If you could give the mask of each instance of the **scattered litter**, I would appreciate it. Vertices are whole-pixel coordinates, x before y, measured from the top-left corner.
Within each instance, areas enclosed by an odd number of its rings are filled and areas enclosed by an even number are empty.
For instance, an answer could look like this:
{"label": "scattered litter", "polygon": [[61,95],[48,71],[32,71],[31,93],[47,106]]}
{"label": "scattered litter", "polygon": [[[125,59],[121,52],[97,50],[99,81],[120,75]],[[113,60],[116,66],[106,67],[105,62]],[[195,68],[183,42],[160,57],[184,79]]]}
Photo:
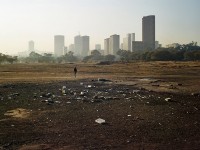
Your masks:
{"label": "scattered litter", "polygon": [[88,85],[88,88],[92,88],[92,85]]}
{"label": "scattered litter", "polygon": [[80,84],[80,85],[84,85],[82,81]]}
{"label": "scattered litter", "polygon": [[70,104],[72,103],[69,101],[65,103]]}
{"label": "scattered litter", "polygon": [[51,93],[47,93],[47,94],[44,93],[39,97],[43,98],[41,97],[49,98],[53,95]]}
{"label": "scattered litter", "polygon": [[86,96],[86,92],[82,92],[81,91],[80,96]]}
{"label": "scattered litter", "polygon": [[96,123],[103,124],[105,123],[105,120],[100,118],[99,118],[95,120]]}
{"label": "scattered litter", "polygon": [[126,116],[131,117],[133,115],[128,115]]}
{"label": "scattered litter", "polygon": [[170,102],[172,101],[171,98],[165,98],[165,101]]}

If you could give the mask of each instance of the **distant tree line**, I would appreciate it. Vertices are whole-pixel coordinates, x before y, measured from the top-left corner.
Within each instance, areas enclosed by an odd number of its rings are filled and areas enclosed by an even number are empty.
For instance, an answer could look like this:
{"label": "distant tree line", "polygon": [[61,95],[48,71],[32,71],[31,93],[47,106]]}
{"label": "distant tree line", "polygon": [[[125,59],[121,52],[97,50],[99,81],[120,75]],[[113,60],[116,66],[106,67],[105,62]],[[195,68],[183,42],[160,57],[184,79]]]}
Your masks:
{"label": "distant tree line", "polygon": [[178,47],[172,48],[174,47],[166,48],[159,48],[153,51],[140,51],[132,52],[124,50],[120,50],[116,53],[120,56],[121,61],[132,61],[136,60],[149,61],[195,61],[200,60],[200,48],[197,44],[196,42],[192,42],[188,44],[179,45]]}
{"label": "distant tree line", "polygon": [[4,63],[8,63],[12,64],[16,62],[17,62],[18,59],[17,56],[11,56],[0,53],[0,64]]}
{"label": "distant tree line", "polygon": [[20,58],[21,63],[22,62],[31,63],[58,63],[73,62],[77,61],[78,59],[77,57],[72,54],[74,53],[70,51],[64,55],[60,57],[55,57],[51,54],[49,53],[45,53],[42,55],[35,52],[31,52],[28,57]]}
{"label": "distant tree line", "polygon": [[115,56],[113,55],[104,55],[106,56],[102,55],[101,54],[98,50],[92,50],[91,53],[91,55],[84,57],[82,61],[86,63],[87,62],[94,62],[109,61],[114,61],[115,60]]}

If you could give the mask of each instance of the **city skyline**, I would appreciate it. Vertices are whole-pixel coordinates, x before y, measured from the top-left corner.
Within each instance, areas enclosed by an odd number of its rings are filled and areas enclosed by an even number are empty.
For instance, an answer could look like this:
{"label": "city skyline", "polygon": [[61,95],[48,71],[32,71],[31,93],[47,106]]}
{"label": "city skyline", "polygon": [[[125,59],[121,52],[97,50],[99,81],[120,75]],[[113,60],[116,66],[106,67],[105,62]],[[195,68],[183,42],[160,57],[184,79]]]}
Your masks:
{"label": "city skyline", "polygon": [[155,40],[160,42],[164,46],[168,44],[175,43],[185,44],[194,41],[200,43],[200,21],[197,16],[200,12],[199,7],[200,1],[196,0],[186,1],[188,0],[178,0],[174,1],[170,0],[157,0],[153,1],[145,0],[102,0],[98,1],[90,0],[45,0],[41,1],[37,0],[0,0],[0,13],[2,20],[0,26],[1,33],[0,36],[0,53],[11,54],[16,54],[19,52],[27,50],[27,42],[33,40],[35,44],[35,49],[42,51],[54,52],[54,35],[64,35],[66,46],[73,44],[74,37],[80,33],[82,35],[90,35],[90,50],[94,49],[97,43],[104,47],[104,39],[114,34],[119,34],[121,43],[128,33],[135,33],[135,41],[142,41],[142,23],[141,19],[143,16],[154,15],[156,16],[156,36]]}

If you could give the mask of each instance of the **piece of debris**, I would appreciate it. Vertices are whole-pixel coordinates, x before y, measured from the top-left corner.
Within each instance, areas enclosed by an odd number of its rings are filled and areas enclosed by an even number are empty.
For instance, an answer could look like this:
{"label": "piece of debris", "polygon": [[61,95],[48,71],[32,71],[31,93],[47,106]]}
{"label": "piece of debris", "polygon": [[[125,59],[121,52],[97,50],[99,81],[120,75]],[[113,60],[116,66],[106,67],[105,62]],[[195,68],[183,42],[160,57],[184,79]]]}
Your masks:
{"label": "piece of debris", "polygon": [[63,86],[61,90],[61,91],[64,96],[67,92],[66,90],[66,86]]}
{"label": "piece of debris", "polygon": [[172,102],[172,99],[170,98],[165,98],[165,101],[170,102]]}
{"label": "piece of debris", "polygon": [[96,123],[103,124],[105,123],[105,120],[100,118],[99,118],[95,120]]}
{"label": "piece of debris", "polygon": [[82,92],[81,91],[80,96],[86,96],[86,92]]}
{"label": "piece of debris", "polygon": [[40,97],[50,98],[52,95],[51,93],[46,93],[48,94],[43,93]]}
{"label": "piece of debris", "polygon": [[89,85],[86,87],[91,88],[92,88],[92,85]]}

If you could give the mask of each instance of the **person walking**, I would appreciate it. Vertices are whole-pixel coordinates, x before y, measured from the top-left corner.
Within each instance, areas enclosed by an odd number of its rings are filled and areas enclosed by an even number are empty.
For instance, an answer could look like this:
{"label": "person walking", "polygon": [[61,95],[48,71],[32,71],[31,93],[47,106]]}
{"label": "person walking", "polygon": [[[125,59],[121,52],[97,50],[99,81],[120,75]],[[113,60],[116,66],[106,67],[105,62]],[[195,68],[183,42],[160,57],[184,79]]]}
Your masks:
{"label": "person walking", "polygon": [[77,70],[76,66],[75,68],[74,66],[74,75],[76,79]]}

